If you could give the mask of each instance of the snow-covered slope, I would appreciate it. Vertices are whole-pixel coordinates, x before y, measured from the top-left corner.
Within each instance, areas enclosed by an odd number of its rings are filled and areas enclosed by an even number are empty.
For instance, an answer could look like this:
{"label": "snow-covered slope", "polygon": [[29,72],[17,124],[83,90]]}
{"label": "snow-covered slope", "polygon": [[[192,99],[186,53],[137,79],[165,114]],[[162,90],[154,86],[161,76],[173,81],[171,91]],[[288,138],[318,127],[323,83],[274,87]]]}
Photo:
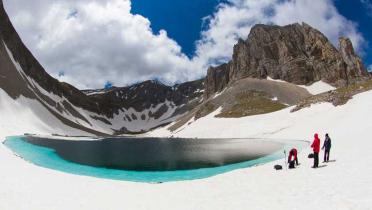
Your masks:
{"label": "snow-covered slope", "polygon": [[[83,116],[90,121],[94,129],[102,131],[116,131],[124,133],[133,132],[144,132],[162,125],[167,124],[173,121],[183,115],[176,115],[176,109],[180,107],[174,105],[172,102],[166,101],[150,108],[142,111],[137,111],[132,108],[127,109],[123,108],[113,115],[113,117],[108,118],[104,115],[100,115],[95,113],[90,112],[81,108],[74,107],[79,111],[79,113]],[[163,108],[167,109],[158,118],[152,117],[153,113],[156,113]],[[122,129],[125,128],[125,130]]]}
{"label": "snow-covered slope", "polygon": [[[298,139],[311,138],[312,134],[316,132],[327,132],[337,134],[340,128],[350,126],[350,130],[368,125],[368,121],[362,116],[368,116],[368,112],[372,112],[372,109],[368,108],[368,104],[372,103],[369,99],[372,95],[371,91],[354,96],[356,97],[345,105],[336,107],[329,103],[317,104],[311,106],[311,108],[305,109],[299,112],[291,113],[293,106],[273,113],[252,116],[235,119],[218,118],[214,117],[219,113],[220,109],[196,121],[192,121],[185,126],[173,132],[169,131],[166,127],[158,129],[150,133],[150,135],[159,136],[197,137],[213,137],[217,136],[222,138],[229,137],[249,137],[285,138]],[[352,125],[352,122],[359,122],[355,125]]]}
{"label": "snow-covered slope", "polygon": [[203,79],[193,81],[175,85],[169,86],[155,80],[150,80],[124,87],[113,87],[108,89],[88,90],[83,91],[89,98],[107,102],[113,104],[113,115],[108,117],[104,114],[99,114],[89,113],[87,117],[91,116],[98,121],[94,123],[100,124],[105,123],[104,127],[110,128],[118,133],[123,133],[145,131],[155,128],[173,121],[186,114],[201,102],[203,98]]}
{"label": "snow-covered slope", "polygon": [[0,135],[2,140],[4,140],[5,136],[16,135],[21,135],[25,133],[51,134],[72,135],[92,135],[88,133],[68,126],[63,123],[59,120],[48,110],[41,104],[36,100],[26,98],[22,96],[16,100],[14,100],[10,97],[2,90],[0,88]]}
{"label": "snow-covered slope", "polygon": [[[34,101],[34,103],[43,106],[64,124],[70,124],[66,127],[74,127],[82,130],[86,130],[90,133],[99,134],[109,134],[135,132],[143,132],[171,122],[186,113],[188,109],[182,110],[182,106],[186,106],[189,101],[185,101],[185,104],[176,104],[171,101],[157,102],[142,110],[138,111],[132,107],[125,108],[125,101],[121,103],[123,107],[116,108],[119,110],[112,110],[111,117],[106,114],[97,112],[93,112],[73,104],[68,98],[63,95],[58,95],[41,87],[38,82],[26,74],[24,70],[4,41],[0,41],[0,54],[10,67],[2,67],[1,70],[5,78],[10,77],[13,82],[20,84],[15,88],[8,88],[22,98],[21,90],[24,89],[29,95],[27,98]],[[16,112],[10,116],[14,120],[20,120]],[[16,103],[19,99],[15,97],[14,98],[8,97]],[[40,113],[36,113],[41,119],[46,118]],[[2,69],[11,68],[11,74]],[[196,93],[195,98],[199,97],[202,93]],[[133,98],[141,104],[141,99]],[[2,90],[2,85],[0,82],[0,90]],[[101,99],[98,101],[104,101],[107,99]],[[44,123],[48,123],[47,119]]]}
{"label": "snow-covered slope", "polygon": [[[23,116],[18,113],[22,113],[22,109],[34,111],[34,118],[40,119],[40,122],[46,124],[50,124],[50,121],[59,121],[59,126],[56,126],[54,131],[63,131],[63,128],[72,127],[66,124],[73,123],[74,127],[80,130],[85,130],[85,128],[91,129],[93,131],[98,131],[102,133],[110,133],[110,130],[106,129],[106,130],[95,127],[87,118],[83,117],[75,107],[65,98],[48,91],[43,88],[33,79],[25,74],[25,73],[18,61],[14,58],[13,54],[3,40],[0,44],[2,57],[9,60],[9,63],[13,69],[10,80],[13,80],[14,83],[18,83],[20,87],[17,87],[14,91],[17,96],[12,98],[0,87],[4,103],[24,104],[18,111],[12,110],[11,115],[8,115],[7,121],[21,121]],[[21,92],[22,88],[28,93],[26,98]],[[18,78],[14,78],[14,74],[18,76]],[[32,101],[32,106],[30,106],[30,101]],[[27,133],[32,131],[31,128]]]}
{"label": "snow-covered slope", "polygon": [[[177,133],[178,136],[201,137],[213,136],[226,137],[262,137],[310,140],[314,132],[318,132],[322,137],[327,131],[333,139],[333,147],[331,153],[331,162],[318,169],[311,169],[311,160],[306,158],[311,148],[306,149],[300,153],[299,159],[301,164],[299,168],[292,170],[276,171],[272,168],[275,163],[235,171],[207,179],[182,182],[167,183],[156,185],[137,183],[121,182],[66,174],[38,167],[24,161],[20,158],[15,156],[1,144],[0,147],[0,164],[2,168],[0,182],[0,209],[119,209],[245,209],[248,205],[250,209],[315,209],[322,208],[343,210],[350,209],[363,210],[371,208],[372,180],[370,176],[372,169],[370,162],[372,158],[372,132],[372,124],[366,116],[372,115],[372,90],[361,94],[357,95],[344,106],[334,107],[328,103],[317,104],[294,113],[290,113],[288,109],[266,115],[249,117],[237,119],[213,119],[213,114],[193,123]],[[170,135],[163,128],[150,133],[154,136],[165,136]],[[21,129],[26,125],[14,123],[12,129]],[[0,139],[4,139],[4,133],[0,133]],[[10,135],[14,131],[8,131],[5,135]],[[283,160],[276,162],[281,164]]]}
{"label": "snow-covered slope", "polygon": [[[250,137],[310,140],[315,132],[323,136],[328,132],[334,142],[330,157],[333,161],[316,170],[310,169],[311,163],[306,157],[311,150],[307,148],[300,153],[301,166],[295,170],[274,171],[272,166],[284,160],[251,168],[238,170],[207,179],[155,185],[114,181],[68,174],[39,167],[25,161],[0,143],[0,209],[25,209],[29,210],[56,209],[184,209],[302,209],[371,209],[372,180],[370,176],[372,169],[372,140],[372,124],[368,117],[372,115],[372,90],[357,95],[345,105],[336,107],[328,103],[316,104],[293,113],[289,112],[293,107],[272,113],[235,119],[214,117],[221,109],[197,120],[192,119],[183,126],[172,132],[167,127],[156,129],[146,135],[153,136],[208,137]],[[6,136],[34,133],[49,135],[54,133],[70,135],[84,135],[147,130],[172,121],[184,112],[180,110],[188,104],[165,100],[155,103],[150,102],[136,110],[131,106],[118,108],[107,102],[106,98],[94,97],[103,96],[111,92],[92,92],[88,96],[67,84],[60,83],[48,75],[23,44],[9,22],[0,0],[0,142],[4,141]],[[320,82],[304,88],[314,95],[334,88],[328,85]],[[125,93],[116,97],[127,100]],[[199,95],[204,90],[198,89]],[[112,92],[115,95],[121,92]]]}
{"label": "snow-covered slope", "polygon": [[[143,132],[165,124],[186,113],[197,103],[192,102],[197,98],[201,97],[202,93],[196,90],[203,88],[203,81],[201,80],[180,84],[175,86],[180,91],[172,90],[173,87],[151,82],[145,82],[131,86],[136,89],[130,90],[130,87],[117,88],[113,91],[100,91],[101,94],[94,93],[90,94],[86,94],[72,86],[66,83],[61,82],[49,75],[24,44],[12,24],[4,8],[2,0],[0,1],[0,89],[4,91],[11,99],[17,101],[21,97],[33,100],[38,103],[46,109],[60,121],[64,125],[82,130],[96,135],[119,134],[135,132]],[[14,119],[18,119],[17,113],[11,116]]]}

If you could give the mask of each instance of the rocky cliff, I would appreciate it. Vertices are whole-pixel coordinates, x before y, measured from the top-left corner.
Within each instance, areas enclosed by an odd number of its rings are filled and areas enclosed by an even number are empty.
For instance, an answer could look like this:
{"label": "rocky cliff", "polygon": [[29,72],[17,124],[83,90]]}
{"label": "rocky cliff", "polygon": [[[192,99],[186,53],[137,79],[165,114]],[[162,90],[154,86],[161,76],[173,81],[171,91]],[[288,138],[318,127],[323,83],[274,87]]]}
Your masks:
{"label": "rocky cliff", "polygon": [[247,77],[265,79],[269,77],[286,81],[294,84],[305,85],[321,80],[339,87],[343,86],[363,80],[369,76],[369,75],[361,60],[354,51],[351,41],[347,38],[342,37],[339,41],[339,49],[336,49],[328,39],[322,33],[308,25],[304,23],[284,26],[258,25],[254,26],[246,40],[239,40],[234,47],[232,60],[228,63],[217,67],[213,67],[208,70],[205,86],[206,91],[204,96],[209,97],[235,81]]}

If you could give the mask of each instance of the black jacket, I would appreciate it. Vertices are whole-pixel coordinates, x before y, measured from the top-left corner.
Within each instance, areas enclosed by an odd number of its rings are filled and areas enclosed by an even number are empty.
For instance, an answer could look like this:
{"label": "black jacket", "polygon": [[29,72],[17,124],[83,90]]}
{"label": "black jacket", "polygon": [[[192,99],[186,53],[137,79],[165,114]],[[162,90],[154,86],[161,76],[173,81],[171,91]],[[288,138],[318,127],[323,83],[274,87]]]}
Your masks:
{"label": "black jacket", "polygon": [[331,149],[331,139],[328,137],[326,137],[326,138],[323,145],[322,149],[329,150]]}

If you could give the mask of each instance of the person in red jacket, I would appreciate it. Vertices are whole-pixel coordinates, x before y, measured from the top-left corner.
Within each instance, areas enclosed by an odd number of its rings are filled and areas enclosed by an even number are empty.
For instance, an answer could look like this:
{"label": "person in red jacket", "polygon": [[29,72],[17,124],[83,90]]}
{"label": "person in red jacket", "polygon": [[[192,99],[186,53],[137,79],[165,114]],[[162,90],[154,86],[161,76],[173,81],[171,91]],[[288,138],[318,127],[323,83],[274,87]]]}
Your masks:
{"label": "person in red jacket", "polygon": [[297,155],[297,150],[298,149],[294,148],[292,149],[291,149],[289,153],[288,160],[289,168],[291,169],[295,168],[295,163],[298,166],[299,165]]}
{"label": "person in red jacket", "polygon": [[320,144],[320,140],[317,133],[316,135],[315,133],[314,138],[314,140],[311,146],[313,148],[314,156],[314,163],[313,168],[317,168],[319,164],[319,160]]}

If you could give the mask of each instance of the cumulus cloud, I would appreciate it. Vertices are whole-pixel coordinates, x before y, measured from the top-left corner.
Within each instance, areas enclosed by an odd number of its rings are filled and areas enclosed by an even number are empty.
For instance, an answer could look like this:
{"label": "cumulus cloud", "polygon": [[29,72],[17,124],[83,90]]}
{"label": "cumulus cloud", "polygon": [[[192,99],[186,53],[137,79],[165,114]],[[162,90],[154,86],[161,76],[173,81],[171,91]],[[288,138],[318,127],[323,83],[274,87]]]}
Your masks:
{"label": "cumulus cloud", "polygon": [[41,62],[49,73],[61,80],[66,81],[80,88],[100,88],[109,82],[119,86],[143,80],[156,78],[169,83],[180,82],[199,78],[205,75],[207,68],[211,65],[216,65],[227,61],[231,58],[233,47],[239,38],[245,39],[254,24],[261,23],[284,25],[296,22],[306,22],[315,27],[327,35],[335,45],[340,35],[350,37],[358,50],[362,48],[364,41],[355,24],[340,15],[331,0],[314,1],[310,0],[231,0],[220,3],[215,13],[206,18],[207,26],[205,30],[201,32],[201,38],[196,44],[195,56],[190,59],[184,54],[177,42],[169,38],[166,31],[162,29],[158,34],[152,31],[150,21],[145,17],[131,14],[131,0],[32,0],[4,0],[7,9],[16,27],[26,44]]}
{"label": "cumulus cloud", "polygon": [[[187,80],[193,71],[192,64],[188,58],[181,53],[181,47],[173,40],[168,37],[166,31],[162,30],[158,34],[154,34],[151,29],[149,20],[139,15],[130,14],[131,4],[130,0],[90,1],[86,0],[72,1],[54,1],[38,0],[33,4],[42,5],[41,9],[27,4],[22,11],[13,11],[14,24],[20,29],[21,36],[25,38],[27,44],[42,62],[50,73],[60,79],[71,83],[81,88],[103,87],[107,81],[111,81],[116,85],[124,85],[129,83],[157,77],[166,81]],[[23,7],[23,0],[13,0],[6,3],[10,8]]]}
{"label": "cumulus cloud", "polygon": [[288,1],[274,0],[262,0],[258,1],[246,0],[231,0],[229,4],[223,4],[211,19],[209,30],[202,32],[203,38],[198,44],[197,53],[200,57],[213,58],[230,58],[233,46],[239,37],[245,40],[251,28],[258,23],[284,25],[291,24],[295,22],[306,22],[319,30],[327,36],[332,41],[334,45],[338,45],[338,37],[343,36],[350,37],[356,49],[361,52],[364,42],[363,36],[357,30],[357,25],[339,14],[332,1],[330,0],[315,1],[311,0],[292,0]]}

